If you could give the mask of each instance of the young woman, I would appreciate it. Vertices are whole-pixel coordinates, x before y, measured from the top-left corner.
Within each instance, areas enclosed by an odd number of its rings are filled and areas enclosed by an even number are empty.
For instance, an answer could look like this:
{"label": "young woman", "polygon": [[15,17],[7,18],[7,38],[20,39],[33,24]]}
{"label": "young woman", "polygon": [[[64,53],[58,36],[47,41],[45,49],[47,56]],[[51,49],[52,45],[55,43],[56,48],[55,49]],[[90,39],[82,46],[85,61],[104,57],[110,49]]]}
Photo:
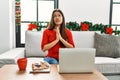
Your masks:
{"label": "young woman", "polygon": [[65,27],[65,19],[63,14],[61,10],[57,9],[55,9],[52,14],[52,15],[49,27],[48,28],[44,30],[41,44],[41,48],[43,51],[47,51],[48,49],[48,53],[44,59],[46,61],[50,64],[58,64],[59,62],[59,48],[73,48],[75,47],[74,44],[71,32],[70,31],[70,30]]}

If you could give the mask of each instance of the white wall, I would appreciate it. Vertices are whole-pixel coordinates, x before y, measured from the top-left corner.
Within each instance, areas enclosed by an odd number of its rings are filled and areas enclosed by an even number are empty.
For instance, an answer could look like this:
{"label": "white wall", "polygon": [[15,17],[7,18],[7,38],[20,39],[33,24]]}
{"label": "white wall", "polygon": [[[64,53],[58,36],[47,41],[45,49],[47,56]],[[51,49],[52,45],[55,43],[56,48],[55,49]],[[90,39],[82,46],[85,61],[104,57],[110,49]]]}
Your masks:
{"label": "white wall", "polygon": [[15,48],[16,47],[16,43],[15,38],[16,38],[15,29],[15,0],[9,0],[9,16],[10,20],[9,18],[10,22],[9,20],[10,24],[10,48]]}
{"label": "white wall", "polygon": [[0,7],[1,5],[0,10],[0,55],[3,51],[4,52],[10,49],[10,32],[9,19],[9,0],[0,0]]}
{"label": "white wall", "polygon": [[79,22],[84,21],[89,21],[94,23],[98,23],[109,24],[109,20],[110,0],[59,0],[59,7],[63,12],[65,16],[66,22],[71,21],[75,21]]}

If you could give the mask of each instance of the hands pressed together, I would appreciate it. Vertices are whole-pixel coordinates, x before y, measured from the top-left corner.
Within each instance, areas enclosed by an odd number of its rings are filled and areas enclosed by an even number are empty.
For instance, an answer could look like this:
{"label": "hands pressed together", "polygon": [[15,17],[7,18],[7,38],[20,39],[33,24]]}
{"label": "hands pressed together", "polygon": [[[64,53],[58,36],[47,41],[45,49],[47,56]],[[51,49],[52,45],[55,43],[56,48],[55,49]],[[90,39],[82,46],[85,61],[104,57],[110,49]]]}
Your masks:
{"label": "hands pressed together", "polygon": [[57,26],[56,31],[56,38],[58,41],[62,39],[62,36],[61,36],[59,28]]}
{"label": "hands pressed together", "polygon": [[71,48],[74,46],[72,45],[62,38],[61,34],[60,33],[59,27],[57,27],[56,30],[56,40],[58,41],[60,41],[66,46],[64,47]]}

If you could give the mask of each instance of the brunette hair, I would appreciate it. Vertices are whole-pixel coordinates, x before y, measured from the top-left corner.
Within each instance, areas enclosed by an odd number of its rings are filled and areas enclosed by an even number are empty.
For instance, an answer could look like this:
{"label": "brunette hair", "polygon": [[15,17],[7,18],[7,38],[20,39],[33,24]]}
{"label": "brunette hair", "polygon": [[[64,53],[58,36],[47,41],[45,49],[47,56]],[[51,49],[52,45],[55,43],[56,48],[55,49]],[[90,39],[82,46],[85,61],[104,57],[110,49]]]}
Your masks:
{"label": "brunette hair", "polygon": [[[59,9],[55,9],[52,13],[52,15],[49,27],[48,28],[49,30],[53,30],[54,29],[56,24],[54,22],[54,14],[55,12],[59,12],[62,16],[63,17],[63,21],[60,27],[60,33],[63,39],[67,41],[66,32],[65,28],[66,30],[65,26],[65,18],[63,12]],[[61,45],[64,46],[62,43],[61,41]]]}

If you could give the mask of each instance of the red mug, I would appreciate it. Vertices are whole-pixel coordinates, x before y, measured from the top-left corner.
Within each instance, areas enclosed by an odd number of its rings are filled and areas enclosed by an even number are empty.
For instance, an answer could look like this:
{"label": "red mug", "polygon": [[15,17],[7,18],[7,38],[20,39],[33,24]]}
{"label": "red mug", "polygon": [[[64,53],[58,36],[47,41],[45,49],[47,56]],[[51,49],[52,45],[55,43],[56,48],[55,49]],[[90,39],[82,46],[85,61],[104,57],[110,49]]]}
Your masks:
{"label": "red mug", "polygon": [[26,70],[27,64],[27,58],[19,58],[17,61],[18,66],[20,71],[22,71]]}

